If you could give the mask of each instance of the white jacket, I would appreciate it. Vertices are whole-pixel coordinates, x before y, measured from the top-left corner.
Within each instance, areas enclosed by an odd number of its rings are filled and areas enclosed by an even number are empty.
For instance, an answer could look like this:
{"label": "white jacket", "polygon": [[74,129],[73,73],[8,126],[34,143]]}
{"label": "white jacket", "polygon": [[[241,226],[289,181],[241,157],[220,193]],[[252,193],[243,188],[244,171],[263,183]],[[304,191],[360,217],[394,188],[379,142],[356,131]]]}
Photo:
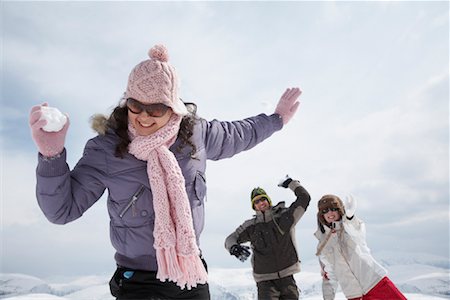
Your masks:
{"label": "white jacket", "polygon": [[[322,284],[323,298],[326,300],[334,300],[338,284],[340,285],[343,293],[348,299],[360,297],[370,291],[381,279],[387,275],[387,271],[380,265],[375,260],[370,253],[370,249],[366,246],[365,232],[365,226],[363,222],[355,216],[350,220],[344,215],[342,220],[333,224],[335,232],[325,225],[325,234],[318,230],[314,234],[319,239],[318,250],[318,255],[321,266],[327,274],[329,280],[324,279]],[[327,241],[328,234],[332,234],[331,235]]]}

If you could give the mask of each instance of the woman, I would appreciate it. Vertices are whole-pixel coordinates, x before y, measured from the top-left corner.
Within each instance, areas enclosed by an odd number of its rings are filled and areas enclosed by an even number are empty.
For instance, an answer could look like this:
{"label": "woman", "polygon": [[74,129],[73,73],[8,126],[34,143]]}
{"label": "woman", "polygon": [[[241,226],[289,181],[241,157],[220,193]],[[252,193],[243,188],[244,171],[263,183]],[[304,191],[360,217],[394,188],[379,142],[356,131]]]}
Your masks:
{"label": "woman", "polygon": [[199,249],[200,236],[204,223],[204,199],[206,192],[205,172],[207,159],[216,160],[227,158],[253,147],[279,130],[291,119],[299,105],[298,98],[301,92],[298,88],[287,89],[280,100],[274,114],[268,116],[263,114],[243,120],[231,122],[207,121],[195,116],[195,106],[184,104],[178,96],[178,81],[176,71],[168,62],[167,49],[160,44],[149,50],[150,59],[142,61],[131,71],[124,97],[108,118],[96,117],[94,123],[99,135],[87,142],[83,156],[71,171],[66,163],[65,136],[69,126],[69,121],[60,132],[47,132],[41,129],[48,122],[41,119],[41,106],[33,107],[30,114],[30,125],[33,138],[39,150],[37,173],[37,198],[42,211],[51,222],[65,224],[78,218],[101,197],[104,191],[108,189],[108,205],[111,241],[116,250],[115,259],[118,267],[110,283],[112,294],[119,299],[209,299],[206,266]]}
{"label": "woman", "polygon": [[347,299],[353,300],[375,300],[379,299],[402,300],[407,300],[387,276],[387,271],[374,260],[366,243],[364,223],[354,215],[356,207],[356,202],[353,198],[349,198],[345,206],[339,197],[332,195],[325,195],[319,200],[317,217],[319,228],[315,234],[319,241],[316,255],[319,257],[323,279],[322,284],[323,300],[334,300],[338,283]]}

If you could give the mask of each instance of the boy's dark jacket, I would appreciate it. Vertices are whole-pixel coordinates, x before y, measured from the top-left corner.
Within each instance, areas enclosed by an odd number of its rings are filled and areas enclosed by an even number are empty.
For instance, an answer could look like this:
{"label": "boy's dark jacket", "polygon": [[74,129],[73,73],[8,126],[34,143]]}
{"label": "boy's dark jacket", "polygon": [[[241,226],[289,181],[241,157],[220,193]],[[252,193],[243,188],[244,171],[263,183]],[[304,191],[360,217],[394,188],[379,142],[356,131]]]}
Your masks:
{"label": "boy's dark jacket", "polygon": [[292,181],[289,187],[294,191],[297,198],[287,209],[285,206],[285,202],[281,202],[264,212],[257,211],[253,218],[246,221],[231,234],[227,238],[225,242],[225,247],[229,252],[233,245],[250,242],[253,251],[252,260],[253,274],[256,282],[277,279],[289,276],[300,271],[300,261],[297,252],[295,238],[295,226],[306,210],[310,201],[310,194],[296,181]]}

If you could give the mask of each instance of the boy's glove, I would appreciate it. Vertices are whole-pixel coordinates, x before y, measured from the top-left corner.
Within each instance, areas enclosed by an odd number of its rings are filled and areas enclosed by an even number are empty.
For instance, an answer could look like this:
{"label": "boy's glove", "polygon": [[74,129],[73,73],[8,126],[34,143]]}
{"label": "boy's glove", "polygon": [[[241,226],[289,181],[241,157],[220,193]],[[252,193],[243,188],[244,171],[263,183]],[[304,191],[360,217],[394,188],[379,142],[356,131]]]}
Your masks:
{"label": "boy's glove", "polygon": [[281,97],[279,101],[275,110],[275,113],[280,115],[282,119],[284,125],[288,123],[295,113],[300,103],[301,102],[297,101],[298,97],[300,96],[302,92],[299,88],[288,88]]}
{"label": "boy's glove", "polygon": [[232,246],[230,250],[230,254],[236,256],[240,261],[244,262],[250,255],[250,250],[249,252],[250,247],[244,245],[244,246],[237,244],[236,244]]}
{"label": "boy's glove", "polygon": [[289,175],[287,175],[281,179],[280,180],[278,184],[279,187],[288,188],[289,184],[292,182],[292,178],[289,177]]}
{"label": "boy's glove", "polygon": [[[41,109],[41,105],[37,105],[32,107],[29,117],[29,125],[31,130],[31,134],[34,141],[40,153],[45,157],[52,157],[56,156],[62,152],[64,148],[64,144],[67,131],[70,123],[68,118],[65,124],[62,129],[56,132],[48,132],[43,130],[43,127],[47,124],[47,120],[41,119],[42,113]],[[48,106],[45,102],[42,106]]]}

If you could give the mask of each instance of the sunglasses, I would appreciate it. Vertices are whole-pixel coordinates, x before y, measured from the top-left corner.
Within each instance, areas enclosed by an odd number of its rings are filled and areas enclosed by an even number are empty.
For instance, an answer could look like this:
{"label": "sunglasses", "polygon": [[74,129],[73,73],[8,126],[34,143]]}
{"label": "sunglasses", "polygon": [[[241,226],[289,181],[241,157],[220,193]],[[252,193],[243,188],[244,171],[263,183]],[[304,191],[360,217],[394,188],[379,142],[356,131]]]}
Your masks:
{"label": "sunglasses", "polygon": [[154,117],[161,117],[165,115],[169,108],[169,107],[161,103],[149,104],[147,105],[140,102],[132,98],[128,98],[126,104],[129,111],[134,114],[139,114],[145,111],[149,116]]}
{"label": "sunglasses", "polygon": [[328,208],[321,210],[321,213],[324,214],[328,213],[330,211],[334,212],[340,210],[337,208],[332,207],[334,208]]}
{"label": "sunglasses", "polygon": [[261,198],[259,199],[258,199],[253,202],[254,204],[255,205],[256,205],[262,202],[268,200],[265,198]]}

